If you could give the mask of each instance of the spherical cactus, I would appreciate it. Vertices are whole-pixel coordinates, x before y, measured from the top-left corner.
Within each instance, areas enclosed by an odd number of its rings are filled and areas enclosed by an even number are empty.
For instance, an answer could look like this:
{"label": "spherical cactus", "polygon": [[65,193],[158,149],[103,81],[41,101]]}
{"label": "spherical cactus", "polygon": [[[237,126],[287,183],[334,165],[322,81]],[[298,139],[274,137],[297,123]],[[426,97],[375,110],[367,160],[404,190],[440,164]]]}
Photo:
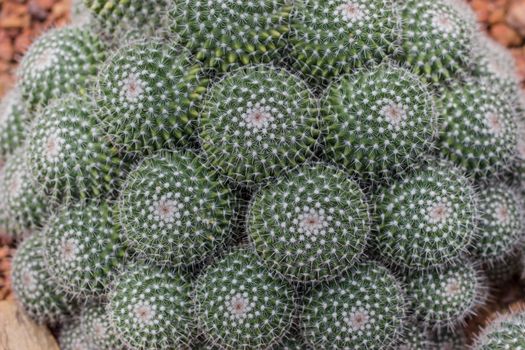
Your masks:
{"label": "spherical cactus", "polygon": [[287,178],[279,178],[275,184],[261,190],[256,196],[249,211],[248,232],[255,245],[256,250],[266,265],[288,279],[300,282],[322,281],[335,278],[353,265],[359,258],[364,249],[369,231],[369,218],[368,207],[363,194],[358,185],[349,178],[347,174],[333,167],[322,164],[315,164],[302,167]]}
{"label": "spherical cactus", "polygon": [[427,329],[416,322],[412,321],[406,325],[405,328],[402,339],[397,348],[399,350],[428,350],[429,344],[428,333],[428,329]]}
{"label": "spherical cactus", "polygon": [[107,309],[114,331],[128,348],[139,350],[158,350],[179,349],[183,348],[189,343],[191,335],[194,330],[194,324],[192,318],[191,286],[182,275],[175,275],[167,270],[163,270],[157,267],[135,263],[122,270],[116,279],[109,295],[109,300]]}
{"label": "spherical cactus", "polygon": [[436,83],[449,80],[459,73],[466,71],[472,60],[471,54],[473,49],[476,30],[477,26],[475,17],[467,14],[455,5],[455,0],[405,0],[402,5],[401,14],[403,26],[403,53],[400,57],[400,62],[406,65],[414,72],[420,75],[423,81]]}
{"label": "spherical cactus", "polygon": [[19,246],[13,259],[12,270],[12,286],[16,298],[30,317],[40,323],[55,323],[65,318],[73,309],[72,298],[57,287],[45,264],[44,255],[43,237],[40,234],[36,233],[29,237]]}
{"label": "spherical cactus", "polygon": [[437,119],[434,109],[433,99],[426,87],[421,83],[418,78],[403,68],[384,64],[368,70],[362,70],[349,76],[345,76],[338,82],[332,85],[322,106],[323,118],[327,131],[324,141],[327,155],[330,159],[345,166],[350,172],[371,180],[381,180],[390,179],[397,174],[402,173],[414,163],[418,157],[430,150],[437,132]]}
{"label": "spherical cactus", "polygon": [[475,234],[475,228],[477,217],[477,207],[475,201],[475,192],[470,181],[465,177],[463,173],[449,162],[441,161],[432,161],[404,179],[382,190],[376,198],[376,219],[379,224],[378,233],[375,237],[375,245],[385,262],[406,268],[418,269],[444,265],[458,259],[467,251],[469,244]]}
{"label": "spherical cactus", "polygon": [[188,267],[202,261],[215,250],[225,243],[231,231],[229,224],[233,215],[234,200],[230,190],[203,167],[201,158],[193,153],[164,152],[148,158],[129,174],[118,201],[119,222],[125,233],[124,237],[127,245],[138,255],[159,264],[169,265],[173,267]]}
{"label": "spherical cactus", "polygon": [[28,161],[27,148],[19,148],[8,159],[3,170],[3,175],[0,181],[0,192],[3,197],[2,201],[6,227],[9,233],[17,238],[21,238],[25,236],[42,225],[50,213],[50,209],[52,205],[47,198],[37,187],[33,181]]}
{"label": "spherical cactus", "polygon": [[195,127],[201,96],[206,90],[208,79],[201,76],[201,68],[190,60],[188,53],[183,49],[158,42],[141,42],[126,46],[120,50],[107,62],[98,78],[98,84],[95,95],[97,100],[97,115],[114,144],[124,152],[148,154],[161,149],[171,149],[177,145],[186,144]]}
{"label": "spherical cactus", "polygon": [[295,309],[293,292],[290,286],[273,276],[259,261],[255,253],[247,250],[241,249],[230,253],[216,264],[207,268],[197,280],[195,288],[195,312],[198,323],[208,341],[214,343],[222,349],[266,349],[277,342],[286,334],[292,323]]}
{"label": "spherical cactus", "polygon": [[401,288],[392,274],[375,262],[369,262],[354,267],[348,275],[330,283],[318,286],[306,296],[304,309],[301,317],[306,339],[316,349],[361,349],[374,350],[387,349],[399,340],[402,335],[405,316],[405,303]]}
{"label": "spherical cactus", "polygon": [[105,48],[97,36],[85,28],[66,27],[66,28],[51,30],[34,42],[22,60],[19,73],[21,93],[28,107],[32,110],[40,106],[48,104],[51,100],[72,92],[78,94],[85,95],[91,87],[100,64],[105,58]]}
{"label": "spherical cactus", "polygon": [[27,131],[27,127],[26,123],[30,120],[30,113],[24,108],[23,101],[21,97],[19,89],[14,89],[7,93],[2,99],[0,103],[0,161],[4,160],[18,148],[21,146],[26,137]]}
{"label": "spherical cactus", "polygon": [[119,228],[113,221],[114,211],[109,203],[91,201],[87,203],[77,203],[62,207],[47,223],[43,231],[45,251],[45,257],[49,273],[54,275],[55,282],[70,294],[85,298],[90,297],[96,297],[106,294],[112,272],[118,265],[123,253],[122,241]]}
{"label": "spherical cactus", "polygon": [[28,154],[32,175],[48,196],[61,201],[111,195],[120,182],[125,165],[118,155],[117,150],[111,147],[92,116],[93,106],[89,100],[69,95],[48,106],[37,119],[29,136]]}
{"label": "spherical cactus", "polygon": [[83,335],[87,341],[88,346],[86,350],[120,350],[125,348],[123,343],[119,340],[118,335],[112,327],[107,313],[105,304],[95,304],[91,303],[83,309],[80,318],[81,328]]}
{"label": "spherical cactus", "polygon": [[335,76],[351,72],[354,68],[380,61],[386,57],[395,53],[400,37],[400,30],[397,9],[392,0],[300,0],[295,2],[291,23],[290,44],[290,53],[293,66],[318,82],[323,82]]}
{"label": "spherical cactus", "polygon": [[174,4],[170,12],[170,21],[173,31],[182,45],[191,50],[197,59],[203,62],[206,66],[224,71],[230,68],[242,65],[267,62],[273,59],[279,59],[282,50],[286,43],[285,37],[289,31],[289,19],[292,6],[288,0],[262,0],[247,2],[226,0],[210,1],[178,0]]}
{"label": "spherical cactus", "polygon": [[61,350],[89,350],[89,341],[86,336],[82,329],[80,320],[78,318],[68,319],[66,323],[65,321],[63,324],[58,337],[58,341]]}
{"label": "spherical cactus", "polygon": [[487,294],[487,285],[480,271],[471,264],[462,263],[438,270],[414,271],[405,277],[405,290],[410,307],[414,314],[427,325],[440,327],[453,326],[463,321],[469,316],[475,313],[477,307],[485,301]]}
{"label": "spherical cactus", "polygon": [[480,218],[478,223],[477,236],[472,245],[472,250],[474,254],[479,260],[488,265],[496,265],[509,257],[518,253],[519,249],[523,242],[523,231],[524,227],[522,210],[522,202],[523,200],[517,190],[504,184],[490,184],[483,187],[478,196],[478,201]]}
{"label": "spherical cactus", "polygon": [[465,333],[461,327],[457,327],[453,329],[443,328],[435,329],[430,335],[428,348],[424,350],[463,350],[467,348],[468,341],[467,337]]}
{"label": "spherical cactus", "polygon": [[211,87],[204,105],[200,121],[200,140],[205,153],[211,165],[235,182],[250,186],[254,186],[271,178],[280,175],[305,161],[311,156],[319,135],[318,124],[318,108],[316,100],[304,82],[295,76],[283,70],[269,66],[256,66],[238,70],[228,75],[221,81]]}
{"label": "spherical cactus", "polygon": [[502,315],[483,330],[474,343],[471,349],[480,350],[504,350],[508,349],[517,350],[521,350],[525,349],[525,314],[521,313],[519,314]]}
{"label": "spherical cactus", "polygon": [[440,133],[441,137],[440,148],[441,154],[475,175],[482,178],[497,174],[507,169],[514,160],[517,142],[515,118],[512,97],[486,80],[472,78],[465,82],[454,82],[450,87],[443,89],[441,96],[436,102],[438,114],[443,121]]}

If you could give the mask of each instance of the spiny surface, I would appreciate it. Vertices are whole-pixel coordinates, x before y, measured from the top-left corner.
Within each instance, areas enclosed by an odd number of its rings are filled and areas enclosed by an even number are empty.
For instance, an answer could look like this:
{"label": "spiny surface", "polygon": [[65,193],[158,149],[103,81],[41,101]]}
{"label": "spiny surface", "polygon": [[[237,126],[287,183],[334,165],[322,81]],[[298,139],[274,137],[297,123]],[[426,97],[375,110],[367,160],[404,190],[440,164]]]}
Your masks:
{"label": "spiny surface", "polygon": [[125,348],[123,343],[119,340],[118,335],[112,326],[106,308],[106,304],[92,303],[83,308],[80,318],[81,330],[85,338],[88,339],[88,345],[86,350],[119,350]]}
{"label": "spiny surface", "polygon": [[224,175],[236,182],[251,186],[261,183],[282,174],[307,160],[311,156],[319,134],[318,125],[318,109],[317,102],[305,83],[295,76],[283,70],[269,66],[261,65],[238,70],[228,75],[222,80],[211,87],[206,98],[200,120],[200,141],[210,164]]}
{"label": "spiny surface", "polygon": [[31,120],[31,114],[24,106],[22,97],[19,89],[13,89],[4,96],[0,102],[0,161],[4,160],[18,148],[21,146],[26,137],[28,127],[27,123]]}
{"label": "spiny surface", "polygon": [[301,282],[328,280],[336,277],[352,266],[359,258],[364,248],[369,230],[369,218],[368,207],[362,192],[356,183],[349,179],[348,175],[334,167],[319,163],[302,167],[287,178],[281,178],[271,186],[263,189],[257,194],[250,210],[248,226],[249,235],[253,241],[257,252],[267,266],[289,279]]}
{"label": "spiny surface", "polygon": [[61,350],[89,350],[89,340],[83,332],[80,322],[79,318],[69,319],[63,323],[58,336],[58,341]]}
{"label": "spiny surface", "polygon": [[473,349],[478,350],[525,350],[525,314],[515,314],[513,315],[503,315],[494,321],[483,331],[474,344]]}

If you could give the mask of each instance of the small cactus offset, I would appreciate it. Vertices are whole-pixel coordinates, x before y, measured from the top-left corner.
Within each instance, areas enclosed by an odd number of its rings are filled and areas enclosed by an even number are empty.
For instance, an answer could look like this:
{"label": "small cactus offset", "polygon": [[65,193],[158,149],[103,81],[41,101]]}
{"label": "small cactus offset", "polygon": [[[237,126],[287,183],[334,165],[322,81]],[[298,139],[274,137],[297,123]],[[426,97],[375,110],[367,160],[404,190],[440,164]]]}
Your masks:
{"label": "small cactus offset", "polygon": [[525,349],[525,316],[522,312],[517,314],[502,315],[491,323],[478,337],[473,345],[472,349],[477,350],[491,350],[495,349],[500,350],[506,349],[521,350]]}
{"label": "small cactus offset", "polygon": [[279,342],[291,326],[295,310],[295,298],[292,288],[286,283],[275,278],[260,262],[255,253],[246,249],[239,249],[228,254],[214,265],[207,268],[197,280],[195,291],[195,312],[196,318],[206,340],[222,349],[266,349]]}
{"label": "small cactus offset", "polygon": [[79,318],[75,318],[69,320],[65,323],[58,336],[58,341],[61,350],[89,350],[88,345],[89,344],[84,333],[83,332]]}
{"label": "small cactus offset", "polygon": [[349,179],[347,174],[333,167],[322,164],[305,165],[292,174],[289,179],[277,181],[273,186],[262,189],[255,197],[249,213],[248,232],[260,257],[267,266],[289,279],[300,282],[322,281],[332,279],[340,275],[354,264],[360,258],[365,246],[369,231],[369,219],[368,206],[360,189],[356,183]]}
{"label": "small cactus offset", "polygon": [[83,308],[80,317],[80,325],[83,336],[86,340],[87,345],[86,350],[120,350],[125,348],[125,347],[115,330],[112,326],[106,308],[106,304],[92,303]]}
{"label": "small cactus offset", "polygon": [[249,186],[256,186],[290,170],[311,158],[319,136],[318,115],[318,102],[302,80],[282,69],[271,66],[260,65],[241,69],[230,74],[209,89],[200,119],[200,142],[211,166],[234,182]]}
{"label": "small cactus offset", "polygon": [[27,124],[29,121],[31,115],[24,106],[22,97],[21,97],[19,89],[14,89],[4,96],[0,102],[0,161],[4,160],[18,148],[21,147],[26,137],[27,131]]}
{"label": "small cactus offset", "polygon": [[157,264],[164,264],[173,267],[189,267],[202,261],[225,244],[231,229],[230,224],[234,210],[233,196],[230,190],[201,165],[203,159],[190,152],[183,153],[171,152],[154,156],[145,160],[129,174],[118,201],[119,222],[124,233],[124,240],[133,253]]}

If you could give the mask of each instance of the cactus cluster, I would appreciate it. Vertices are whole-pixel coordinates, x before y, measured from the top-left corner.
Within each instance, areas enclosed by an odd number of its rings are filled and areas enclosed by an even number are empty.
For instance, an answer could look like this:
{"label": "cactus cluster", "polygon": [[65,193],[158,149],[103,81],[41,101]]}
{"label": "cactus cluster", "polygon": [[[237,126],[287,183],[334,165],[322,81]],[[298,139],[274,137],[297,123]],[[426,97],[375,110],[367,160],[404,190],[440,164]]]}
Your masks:
{"label": "cactus cluster", "polygon": [[[18,73],[16,86],[0,104],[0,231],[11,234],[19,246],[13,261],[13,288],[16,299],[33,319],[55,326],[62,348],[79,350],[269,349],[441,350],[466,348],[462,324],[511,276],[518,275],[524,240],[523,199],[525,192],[525,95],[519,96],[514,64],[503,50],[477,31],[474,17],[463,0],[76,0],[72,26],[48,31],[29,48]],[[521,318],[512,318],[479,337],[480,349],[518,349],[523,343]]]}

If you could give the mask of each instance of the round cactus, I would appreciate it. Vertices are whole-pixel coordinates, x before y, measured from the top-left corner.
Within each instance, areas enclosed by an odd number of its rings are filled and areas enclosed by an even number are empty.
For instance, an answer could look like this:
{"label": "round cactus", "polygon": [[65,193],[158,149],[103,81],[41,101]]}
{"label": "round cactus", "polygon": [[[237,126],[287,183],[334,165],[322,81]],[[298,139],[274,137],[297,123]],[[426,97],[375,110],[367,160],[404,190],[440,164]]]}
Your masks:
{"label": "round cactus", "polygon": [[165,152],[147,159],[129,174],[118,201],[119,222],[124,231],[126,244],[138,255],[157,264],[169,265],[173,267],[185,267],[199,263],[215,250],[224,244],[230,233],[230,221],[233,215],[233,196],[228,188],[203,168],[201,158],[189,152],[183,153]]}
{"label": "round cactus", "polygon": [[395,53],[400,36],[400,31],[397,10],[393,0],[300,0],[295,2],[291,23],[291,30],[289,43],[292,65],[310,78],[322,82],[339,75],[352,72],[354,68],[380,61],[386,57]]}
{"label": "round cactus", "polygon": [[80,319],[82,333],[86,340],[88,345],[86,350],[119,350],[125,348],[122,342],[119,340],[118,335],[112,327],[104,304],[88,304],[82,311]]}
{"label": "round cactus", "polygon": [[289,31],[289,19],[292,6],[288,0],[260,0],[247,3],[240,1],[223,0],[211,1],[177,0],[170,11],[170,21],[173,31],[182,45],[191,50],[197,59],[201,61],[208,67],[225,71],[233,67],[254,63],[266,63],[273,59],[279,59],[278,52],[281,52],[286,43],[285,37]]}
{"label": "round cactus", "polygon": [[443,90],[441,96],[436,103],[438,113],[442,120],[440,149],[441,154],[472,173],[478,177],[486,177],[505,171],[515,159],[515,155],[517,140],[513,99],[495,85],[486,80],[472,78],[465,82],[455,82],[449,87]]}
{"label": "round cactus", "polygon": [[405,326],[404,334],[401,341],[397,348],[399,350],[428,350],[429,344],[428,338],[429,334],[428,330],[417,323],[417,322],[412,321]]}
{"label": "round cactus", "polygon": [[418,318],[428,325],[442,327],[447,326],[449,327],[463,321],[475,312],[477,307],[483,303],[486,298],[487,286],[482,274],[472,265],[463,263],[442,269],[412,272],[405,278],[405,290],[410,308]]}
{"label": "round cactus", "polygon": [[349,171],[367,179],[376,180],[392,179],[394,175],[401,173],[411,166],[421,155],[430,150],[438,130],[437,119],[434,109],[433,99],[426,87],[412,74],[403,68],[384,64],[368,70],[362,70],[349,76],[345,76],[338,82],[332,85],[322,106],[323,118],[327,131],[324,141],[327,155],[330,159],[346,167]]}
{"label": "round cactus", "polygon": [[464,332],[461,327],[457,327],[454,329],[443,328],[434,330],[430,335],[429,345],[427,350],[464,350],[467,348],[468,340]]}
{"label": "round cactus", "polygon": [[280,340],[291,326],[295,309],[293,292],[286,283],[274,277],[259,261],[255,253],[247,250],[238,250],[230,253],[215,265],[207,268],[197,280],[195,290],[196,317],[199,325],[208,341],[215,343],[219,347],[225,349],[266,349]]}
{"label": "round cactus", "polygon": [[29,237],[19,246],[13,259],[12,270],[12,286],[16,298],[30,317],[40,323],[55,323],[65,318],[73,309],[73,305],[71,297],[58,288],[54,282],[45,264],[43,238],[40,234],[35,233]]}
{"label": "round cactus", "polygon": [[12,154],[15,150],[21,146],[26,137],[27,131],[27,127],[26,123],[30,120],[30,113],[24,108],[19,89],[14,89],[7,93],[2,99],[0,103],[0,161],[6,159],[8,155]]}
{"label": "round cactus", "polygon": [[31,168],[32,175],[43,189],[48,196],[61,201],[111,195],[120,182],[125,167],[122,160],[118,157],[117,150],[111,147],[92,116],[93,108],[91,102],[85,99],[69,95],[48,106],[36,120],[29,137],[28,161]]}
{"label": "round cactus", "polygon": [[270,269],[275,270],[288,279],[301,282],[321,281],[335,278],[353,265],[359,258],[364,248],[369,231],[369,218],[368,207],[363,194],[358,185],[348,178],[347,174],[333,167],[322,164],[316,164],[303,167],[288,178],[281,178],[273,185],[263,189],[257,195],[250,209],[248,224],[248,231],[259,255]]}
{"label": "round cactus", "polygon": [[66,27],[49,31],[33,43],[23,58],[19,73],[21,93],[28,107],[33,110],[40,106],[48,104],[51,100],[72,92],[78,94],[85,95],[91,87],[100,64],[105,58],[105,48],[97,36],[85,28]]}
{"label": "round cactus", "polygon": [[378,350],[388,348],[400,339],[404,327],[405,311],[405,303],[402,290],[392,274],[375,262],[370,262],[353,267],[348,275],[328,284],[322,284],[309,293],[305,299],[305,306],[301,317],[306,339],[316,349],[357,349]]}
{"label": "round cactus", "polygon": [[148,154],[161,149],[171,149],[177,145],[185,144],[193,132],[195,126],[202,94],[206,91],[208,79],[201,76],[201,68],[190,60],[188,53],[183,49],[153,41],[136,43],[122,48],[104,66],[99,77],[95,96],[97,100],[97,115],[114,144],[124,152]]}
{"label": "round cactus", "polygon": [[61,350],[89,350],[89,342],[81,326],[81,322],[78,318],[74,318],[68,320],[64,322],[59,334],[58,338],[58,342]]}
{"label": "round cactus", "polygon": [[478,223],[477,236],[473,243],[472,249],[474,254],[479,260],[488,265],[495,265],[507,258],[517,253],[523,242],[522,236],[523,232],[522,198],[516,190],[504,184],[491,184],[483,187],[478,196],[478,200],[480,218]]}
{"label": "round cactus", "polygon": [[402,5],[401,14],[403,26],[403,53],[400,57],[400,61],[421,77],[423,81],[436,83],[449,80],[459,73],[465,71],[472,62],[472,54],[477,25],[475,17],[467,15],[464,10],[455,5],[455,0],[405,0]]}
{"label": "round cactus", "polygon": [[189,342],[194,326],[192,318],[191,287],[182,275],[175,275],[168,271],[144,264],[130,264],[117,276],[109,296],[109,300],[107,308],[112,327],[123,343],[129,348],[140,350],[163,350],[184,348]]}
{"label": "round cactus", "polygon": [[525,349],[525,313],[518,314],[502,315],[485,328],[475,341],[472,348],[476,350],[503,350],[508,349],[517,350],[521,350]]}
{"label": "round cactus", "polygon": [[417,269],[443,265],[454,261],[467,251],[469,244],[475,234],[475,226],[477,218],[477,209],[475,201],[475,192],[470,182],[463,173],[449,162],[441,161],[432,161],[411,175],[396,183],[386,188],[376,198],[376,210],[377,220],[379,224],[378,233],[375,237],[375,243],[381,255],[387,263],[407,268]]}
{"label": "round cactus", "polygon": [[319,135],[318,124],[318,108],[316,100],[303,81],[287,72],[270,66],[256,66],[238,70],[228,75],[221,81],[211,87],[204,105],[200,121],[200,141],[210,163],[221,173],[235,182],[249,186],[253,186],[282,174],[307,160],[311,155]]}
{"label": "round cactus", "polygon": [[6,227],[9,233],[17,238],[22,238],[43,224],[50,212],[51,203],[49,201],[34,184],[29,166],[27,154],[25,148],[19,148],[8,159],[3,170],[3,175],[0,181],[0,191],[3,197],[2,201]]}
{"label": "round cactus", "polygon": [[113,221],[113,208],[105,202],[98,203],[90,202],[70,205],[60,209],[57,214],[50,218],[43,231],[45,251],[45,257],[49,273],[53,273],[55,281],[70,294],[85,297],[99,296],[106,293],[109,284],[112,271],[118,264],[123,252],[120,231]]}

